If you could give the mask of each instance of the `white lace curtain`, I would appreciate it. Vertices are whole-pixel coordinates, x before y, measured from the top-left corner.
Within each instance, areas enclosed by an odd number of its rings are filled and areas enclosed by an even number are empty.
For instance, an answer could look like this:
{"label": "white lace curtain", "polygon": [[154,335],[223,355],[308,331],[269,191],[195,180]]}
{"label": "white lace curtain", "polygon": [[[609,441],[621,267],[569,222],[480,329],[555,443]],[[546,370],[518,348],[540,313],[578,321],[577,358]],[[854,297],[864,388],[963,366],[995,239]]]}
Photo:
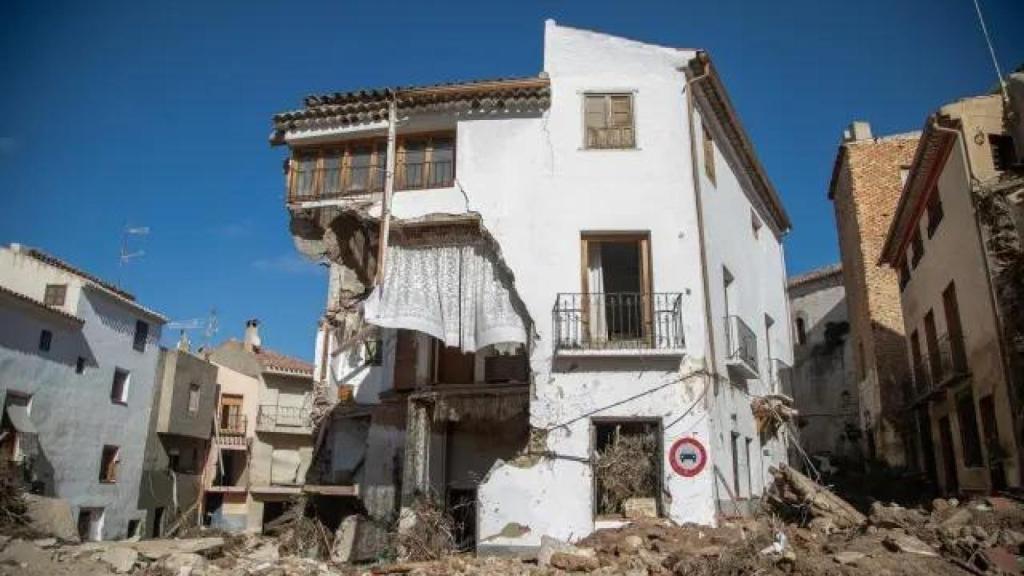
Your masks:
{"label": "white lace curtain", "polygon": [[498,276],[493,255],[477,244],[415,247],[389,246],[386,262],[384,282],[373,291],[365,303],[365,317],[367,322],[381,327],[417,330],[444,341],[446,345],[471,352],[490,345],[502,343],[526,343],[526,333],[523,320],[512,305],[511,293]]}

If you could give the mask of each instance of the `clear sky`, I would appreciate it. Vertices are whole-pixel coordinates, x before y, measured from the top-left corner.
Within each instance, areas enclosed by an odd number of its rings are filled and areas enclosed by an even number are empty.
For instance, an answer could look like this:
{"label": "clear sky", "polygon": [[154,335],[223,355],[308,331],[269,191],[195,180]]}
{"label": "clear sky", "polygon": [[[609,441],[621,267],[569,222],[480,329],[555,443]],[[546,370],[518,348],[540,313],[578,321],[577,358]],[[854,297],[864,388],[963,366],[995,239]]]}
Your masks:
{"label": "clear sky", "polygon": [[[833,0],[677,2],[524,1],[514,2],[263,2],[257,1],[91,2],[7,0],[0,7],[0,243],[20,242],[41,248],[124,286],[173,320],[202,318],[217,308],[221,329],[215,340],[240,336],[245,318],[260,317],[264,344],[310,360],[316,321],[325,301],[325,270],[301,260],[291,244],[283,202],[282,151],[268,147],[271,114],[300,106],[303,95],[325,91],[535,74],[541,70],[543,19],[670,46],[706,48],[711,53],[761,157],[795,224],[787,240],[788,267],[793,274],[838,260],[833,212],[825,192],[840,133],[853,118],[871,121],[875,134],[918,130],[929,113],[946,101],[990,90],[996,80],[970,0]],[[981,0],[1002,66],[1009,70],[1024,61],[1024,1]],[[151,234],[132,246],[147,253],[121,270],[117,260],[124,224],[150,226]]]}

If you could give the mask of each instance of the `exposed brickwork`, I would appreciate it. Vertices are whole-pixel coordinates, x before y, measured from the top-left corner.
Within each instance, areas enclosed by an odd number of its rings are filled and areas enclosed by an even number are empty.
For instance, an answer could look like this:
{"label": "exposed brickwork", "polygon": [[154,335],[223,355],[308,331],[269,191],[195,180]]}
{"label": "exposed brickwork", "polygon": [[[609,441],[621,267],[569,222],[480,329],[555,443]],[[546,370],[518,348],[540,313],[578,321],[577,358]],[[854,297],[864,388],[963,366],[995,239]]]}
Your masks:
{"label": "exposed brickwork", "polygon": [[830,193],[834,203],[851,327],[851,333],[860,385],[862,421],[870,422],[878,455],[892,464],[902,464],[903,458],[899,424],[894,418],[902,400],[902,383],[908,371],[905,339],[897,274],[893,269],[876,265],[901,192],[901,169],[912,163],[918,140],[917,134],[847,142],[841,146]]}

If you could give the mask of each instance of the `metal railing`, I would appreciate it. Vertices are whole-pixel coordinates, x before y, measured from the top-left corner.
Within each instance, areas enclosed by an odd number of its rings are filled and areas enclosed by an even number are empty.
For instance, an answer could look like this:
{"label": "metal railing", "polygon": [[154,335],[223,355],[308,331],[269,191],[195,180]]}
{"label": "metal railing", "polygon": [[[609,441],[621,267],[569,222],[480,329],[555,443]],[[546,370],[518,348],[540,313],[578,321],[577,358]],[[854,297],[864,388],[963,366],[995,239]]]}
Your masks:
{"label": "metal railing", "polygon": [[226,436],[232,436],[245,435],[247,428],[247,419],[245,415],[241,414],[229,414],[227,418],[218,418],[218,434]]}
{"label": "metal railing", "polygon": [[663,350],[682,349],[684,345],[681,312],[681,293],[558,293],[552,312],[555,350]]}
{"label": "metal railing", "polygon": [[289,428],[298,430],[312,428],[312,420],[309,411],[301,407],[270,405],[261,405],[258,412],[257,423],[257,430],[268,431],[279,431],[283,428]]}
{"label": "metal railing", "polygon": [[792,367],[784,361],[776,358],[771,358],[769,364],[769,375],[771,391],[774,393],[781,393],[792,396]]}
{"label": "metal railing", "polygon": [[729,359],[742,361],[754,372],[758,372],[758,359],[757,338],[755,334],[739,316],[726,316],[726,354]]}

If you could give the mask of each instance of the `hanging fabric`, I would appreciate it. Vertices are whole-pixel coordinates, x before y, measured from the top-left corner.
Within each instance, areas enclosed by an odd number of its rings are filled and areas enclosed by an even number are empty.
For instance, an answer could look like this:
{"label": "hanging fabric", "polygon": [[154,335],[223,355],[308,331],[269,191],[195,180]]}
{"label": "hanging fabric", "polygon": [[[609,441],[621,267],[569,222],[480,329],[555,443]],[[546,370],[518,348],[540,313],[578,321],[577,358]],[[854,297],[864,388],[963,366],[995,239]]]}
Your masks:
{"label": "hanging fabric", "polygon": [[511,293],[496,270],[493,254],[478,243],[436,246],[389,246],[383,283],[375,288],[364,304],[366,322],[382,327],[416,330],[442,340],[446,345],[470,352],[498,343],[526,343],[526,334],[523,320],[513,306]]}

